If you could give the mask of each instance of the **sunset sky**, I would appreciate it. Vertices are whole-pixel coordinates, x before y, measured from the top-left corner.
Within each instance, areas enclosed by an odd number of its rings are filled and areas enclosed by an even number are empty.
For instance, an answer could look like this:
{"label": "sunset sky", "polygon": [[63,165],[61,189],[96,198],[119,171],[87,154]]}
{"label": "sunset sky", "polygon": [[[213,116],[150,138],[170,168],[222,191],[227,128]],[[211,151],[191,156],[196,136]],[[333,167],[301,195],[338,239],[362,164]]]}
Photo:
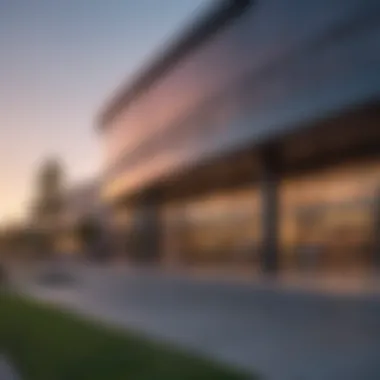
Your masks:
{"label": "sunset sky", "polygon": [[103,102],[107,99],[116,87],[127,80],[138,68],[158,51],[162,45],[194,17],[194,13],[209,4],[209,0],[0,0],[0,49],[1,53],[0,78],[0,222],[22,215],[31,194],[36,169],[43,159],[50,156],[59,156],[62,160],[71,183],[94,176],[100,167],[102,156],[100,140],[94,131],[94,118]]}

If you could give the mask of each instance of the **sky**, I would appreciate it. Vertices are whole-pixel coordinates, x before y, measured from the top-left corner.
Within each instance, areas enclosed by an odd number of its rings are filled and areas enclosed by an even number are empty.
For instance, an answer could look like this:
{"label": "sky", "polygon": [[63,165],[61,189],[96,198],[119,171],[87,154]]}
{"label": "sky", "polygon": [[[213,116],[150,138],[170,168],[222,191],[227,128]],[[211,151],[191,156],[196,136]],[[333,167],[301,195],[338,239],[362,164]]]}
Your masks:
{"label": "sky", "polygon": [[212,0],[0,0],[0,222],[22,217],[31,198],[36,171],[43,160],[49,157],[57,157],[62,160],[69,182],[74,183],[95,176],[101,167],[102,157],[101,140],[94,127],[95,118],[100,108],[120,84],[128,83],[128,79],[186,25]]}

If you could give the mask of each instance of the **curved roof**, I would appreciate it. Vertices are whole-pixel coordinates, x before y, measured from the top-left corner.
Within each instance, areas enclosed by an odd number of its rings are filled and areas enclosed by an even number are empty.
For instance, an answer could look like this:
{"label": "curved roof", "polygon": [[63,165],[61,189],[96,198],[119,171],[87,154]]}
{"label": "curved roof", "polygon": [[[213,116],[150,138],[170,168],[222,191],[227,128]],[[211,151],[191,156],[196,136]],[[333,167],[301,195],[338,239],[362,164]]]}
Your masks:
{"label": "curved roof", "polygon": [[124,86],[110,101],[104,108],[99,117],[98,124],[101,129],[105,128],[116,115],[132,101],[135,97],[139,95],[170,68],[170,66],[178,62],[181,58],[192,50],[196,48],[227,23],[244,12],[249,6],[253,4],[254,0],[219,0],[203,17],[184,32],[182,36],[171,45],[166,51],[143,70],[130,85]]}

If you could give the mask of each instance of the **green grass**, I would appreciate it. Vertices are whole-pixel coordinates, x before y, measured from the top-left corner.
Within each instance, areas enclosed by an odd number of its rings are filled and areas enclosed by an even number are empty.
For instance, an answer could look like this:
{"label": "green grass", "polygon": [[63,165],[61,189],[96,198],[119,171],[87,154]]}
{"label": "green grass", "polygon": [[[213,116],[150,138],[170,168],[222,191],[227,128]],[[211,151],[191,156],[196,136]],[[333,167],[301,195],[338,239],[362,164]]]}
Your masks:
{"label": "green grass", "polygon": [[191,379],[198,380],[241,380],[249,377],[224,368],[219,365],[146,339],[135,334],[103,327],[70,314],[64,313],[48,306],[43,306],[33,301],[10,295],[0,294],[0,350],[6,353],[19,371],[24,380],[187,380]]}

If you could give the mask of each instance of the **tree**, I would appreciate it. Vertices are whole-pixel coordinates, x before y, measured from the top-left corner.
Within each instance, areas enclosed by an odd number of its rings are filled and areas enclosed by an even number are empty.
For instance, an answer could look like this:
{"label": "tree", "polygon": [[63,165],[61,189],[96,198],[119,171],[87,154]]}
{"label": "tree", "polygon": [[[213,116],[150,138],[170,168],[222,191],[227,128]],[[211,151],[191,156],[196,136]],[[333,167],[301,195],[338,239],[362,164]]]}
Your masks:
{"label": "tree", "polygon": [[63,206],[63,169],[57,159],[47,159],[42,165],[37,176],[36,191],[37,192],[36,197],[35,210],[38,219],[49,220],[58,218]]}

